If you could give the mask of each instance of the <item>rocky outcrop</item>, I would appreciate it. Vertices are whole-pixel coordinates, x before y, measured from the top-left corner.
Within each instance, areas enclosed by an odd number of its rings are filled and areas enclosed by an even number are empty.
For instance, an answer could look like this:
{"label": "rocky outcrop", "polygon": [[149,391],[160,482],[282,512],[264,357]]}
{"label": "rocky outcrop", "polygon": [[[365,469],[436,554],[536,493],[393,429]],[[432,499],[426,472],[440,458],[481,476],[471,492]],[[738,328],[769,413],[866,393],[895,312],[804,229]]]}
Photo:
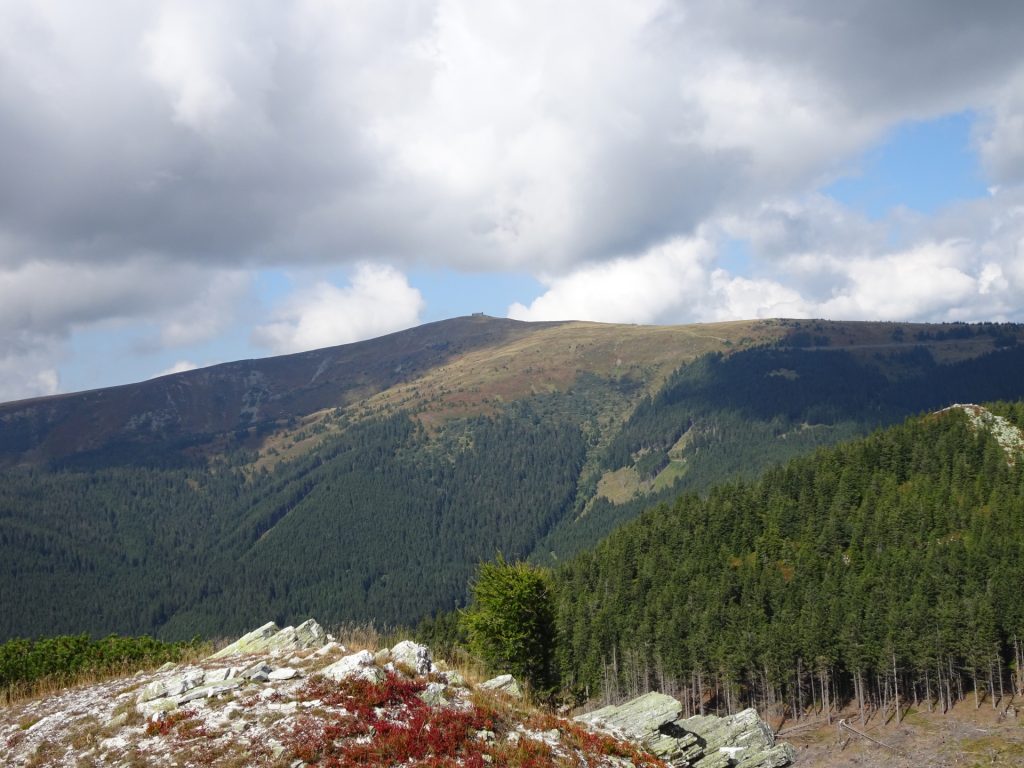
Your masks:
{"label": "rocky outcrop", "polygon": [[297,627],[286,627],[282,630],[273,622],[269,622],[247,634],[209,657],[214,660],[245,654],[269,653],[306,650],[312,648],[319,648],[327,644],[329,638],[321,626],[312,618]]}
{"label": "rocky outcrop", "polygon": [[775,742],[773,732],[758,716],[755,710],[749,709],[728,717],[720,717],[709,715],[680,719],[682,708],[678,700],[660,693],[653,692],[618,706],[609,706],[575,718],[596,729],[640,743],[655,755],[677,768],[780,768],[792,764],[796,754],[788,744]]}
{"label": "rocky outcrop", "polygon": [[[309,756],[329,756],[335,764],[376,766],[411,765],[413,756],[444,765],[504,765],[511,751],[530,755],[534,768],[583,765],[593,768],[624,768],[653,765],[649,752],[681,768],[780,768],[793,758],[787,745],[774,745],[771,732],[750,709],[731,718],[680,718],[680,704],[670,697],[653,693],[619,707],[609,707],[571,721],[537,710],[524,700],[510,704],[506,697],[523,695],[515,678],[505,674],[474,687],[432,655],[428,647],[406,640],[389,649],[349,651],[308,623],[283,630],[267,623],[213,657],[62,692],[0,710],[0,755],[4,766],[144,765],[165,768],[183,765],[309,765]],[[605,730],[622,742],[612,748],[587,730]]]}
{"label": "rocky outcrop", "polygon": [[344,679],[355,678],[367,680],[371,682],[378,682],[384,678],[385,674],[383,670],[375,665],[374,654],[364,650],[346,656],[321,670],[320,672],[323,676],[336,681],[340,681]]}
{"label": "rocky outcrop", "polygon": [[988,431],[1003,449],[1007,456],[1007,462],[1012,466],[1024,451],[1024,433],[1007,418],[994,414],[985,407],[974,404],[955,404],[937,412],[961,411],[965,414],[972,428],[976,431]]}
{"label": "rocky outcrop", "polygon": [[431,650],[427,647],[408,640],[397,643],[390,651],[390,663],[403,665],[418,675],[424,675],[429,673],[433,667]]}

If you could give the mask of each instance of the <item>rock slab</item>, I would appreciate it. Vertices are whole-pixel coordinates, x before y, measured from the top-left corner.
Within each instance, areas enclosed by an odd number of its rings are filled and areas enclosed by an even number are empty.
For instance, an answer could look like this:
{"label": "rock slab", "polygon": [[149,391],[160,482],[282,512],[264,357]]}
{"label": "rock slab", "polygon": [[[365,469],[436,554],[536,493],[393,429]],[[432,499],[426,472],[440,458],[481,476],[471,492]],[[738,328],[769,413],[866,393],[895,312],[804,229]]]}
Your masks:
{"label": "rock slab", "polygon": [[775,742],[773,732],[758,716],[754,709],[747,709],[735,715],[724,717],[709,715],[680,719],[681,704],[672,697],[660,693],[652,692],[621,705],[606,707],[575,718],[590,727],[641,743],[653,754],[676,768],[781,768],[794,762],[795,753],[789,744]]}

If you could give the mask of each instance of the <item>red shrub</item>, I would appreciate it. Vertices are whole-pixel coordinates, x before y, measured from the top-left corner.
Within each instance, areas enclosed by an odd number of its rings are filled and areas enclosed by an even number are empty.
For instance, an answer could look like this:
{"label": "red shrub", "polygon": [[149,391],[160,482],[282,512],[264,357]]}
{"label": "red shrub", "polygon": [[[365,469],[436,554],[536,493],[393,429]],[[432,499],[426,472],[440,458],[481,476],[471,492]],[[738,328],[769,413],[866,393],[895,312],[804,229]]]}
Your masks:
{"label": "red shrub", "polygon": [[157,735],[164,736],[169,735],[176,727],[185,722],[196,717],[196,710],[192,709],[180,709],[155,719],[151,719],[147,722],[145,733],[148,737]]}

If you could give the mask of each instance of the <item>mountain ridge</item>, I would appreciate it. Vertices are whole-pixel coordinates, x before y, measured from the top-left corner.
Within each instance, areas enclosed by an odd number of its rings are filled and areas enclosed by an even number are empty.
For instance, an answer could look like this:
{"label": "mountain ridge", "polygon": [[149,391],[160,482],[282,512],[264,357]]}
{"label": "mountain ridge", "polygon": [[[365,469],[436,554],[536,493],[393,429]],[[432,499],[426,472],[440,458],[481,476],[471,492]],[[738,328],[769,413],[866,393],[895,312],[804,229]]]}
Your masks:
{"label": "mountain ridge", "polygon": [[[138,413],[121,390],[105,395],[117,401],[95,434],[87,426],[98,417],[90,401],[55,426],[69,432],[16,433],[10,429],[12,409],[0,409],[0,439],[8,466],[0,469],[0,584],[11,597],[0,621],[0,636],[76,631],[155,632],[168,639],[235,632],[266,615],[285,624],[298,613],[342,620],[412,623],[462,602],[474,563],[503,554],[553,564],[589,547],[648,507],[688,491],[703,493],[726,478],[752,478],[772,464],[951,403],[1024,398],[1022,327],[1001,325],[919,325],[772,320],[675,327],[620,326],[570,322],[536,325],[486,318],[463,318],[357,345],[280,359],[266,365],[300,365],[288,380],[307,386],[327,357],[363,355],[377,366],[373,393],[361,398],[359,365],[343,368],[332,387],[267,399],[238,425],[248,369],[242,366],[227,402],[227,432],[141,429],[142,440],[109,439]],[[406,348],[442,364],[396,369]],[[202,370],[140,385],[162,393],[166,382],[202,380]],[[609,492],[612,477],[621,483],[620,494]],[[217,403],[214,389],[201,402]],[[18,440],[36,442],[19,452]]]}

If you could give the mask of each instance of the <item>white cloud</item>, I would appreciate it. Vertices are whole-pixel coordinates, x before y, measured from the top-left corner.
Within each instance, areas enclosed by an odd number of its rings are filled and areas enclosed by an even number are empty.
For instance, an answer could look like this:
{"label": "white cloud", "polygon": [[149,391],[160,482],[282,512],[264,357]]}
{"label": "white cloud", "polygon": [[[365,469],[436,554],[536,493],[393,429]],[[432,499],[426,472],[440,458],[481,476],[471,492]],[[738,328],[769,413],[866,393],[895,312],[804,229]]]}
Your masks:
{"label": "white cloud", "polygon": [[713,243],[703,238],[675,239],[666,245],[655,247],[636,257],[621,257],[605,264],[592,265],[545,281],[548,289],[528,306],[516,303],[509,308],[509,317],[522,320],[576,319],[625,323],[657,323],[688,322],[760,317],[803,316],[810,310],[797,292],[771,280],[754,280],[730,275],[726,270],[714,268],[715,250]]}
{"label": "white cloud", "polygon": [[392,267],[364,264],[356,268],[348,286],[340,288],[328,282],[318,282],[311,287],[296,291],[277,308],[271,321],[258,327],[254,333],[254,341],[278,353],[296,352],[353,342],[400,330],[417,324],[425,304],[419,291],[410,286],[405,276]]}
{"label": "white cloud", "polygon": [[1011,143],[1018,109],[1011,104],[1024,63],[1016,33],[1024,16],[1018,3],[968,10],[932,2],[868,3],[823,11],[817,1],[791,0],[769,13],[752,0],[676,3],[665,0],[567,0],[556,7],[540,0],[483,4],[459,0],[334,3],[237,0],[220,3],[7,3],[0,16],[4,66],[0,74],[0,168],[0,232],[37,241],[41,250],[22,258],[119,260],[140,252],[231,265],[381,261],[406,264],[424,260],[460,267],[564,270],[693,234],[702,223],[770,197],[805,193],[898,122],[969,108],[999,112],[993,143]]}
{"label": "white cloud", "polygon": [[188,360],[179,360],[169,367],[153,375],[151,378],[157,378],[168,375],[185,372],[197,369],[200,365]]}
{"label": "white cloud", "polygon": [[527,307],[517,303],[509,307],[509,317],[521,320],[592,320],[626,323],[655,323],[676,311],[679,307],[697,301],[706,288],[707,268],[712,255],[709,243],[696,239],[678,239],[652,249],[638,257],[621,257],[606,263],[591,265],[563,276],[544,279],[548,290]]}
{"label": "white cloud", "polygon": [[[660,323],[779,317],[937,321],[1024,320],[1024,194],[1023,190],[957,206],[941,219],[921,217],[870,222],[818,197],[770,204],[743,220],[728,218],[710,223],[699,238],[676,240],[634,256],[623,256],[604,264],[590,265],[544,279],[546,291],[528,306],[513,304],[508,316],[524,320],[583,319],[610,322]],[[736,276],[718,265],[717,251],[727,237],[748,237],[762,275]],[[894,245],[886,241],[895,225],[903,225],[905,243]]]}
{"label": "white cloud", "polygon": [[[1022,4],[872,0],[839,6],[811,0],[782,0],[769,11],[753,0],[580,0],[477,3],[470,0],[139,2],[125,0],[0,2],[0,274],[0,356],[27,345],[59,344],[77,329],[120,318],[158,328],[151,344],[181,348],[218,335],[233,321],[253,268],[308,269],[369,263],[548,274],[546,295],[512,310],[519,317],[577,316],[652,321],[782,312],[916,312],[925,317],[1018,315],[1024,296],[1014,185],[1024,183]],[[905,235],[895,244],[884,230],[828,201],[808,197],[896,124],[967,110],[985,117],[975,140],[991,182],[1004,190],[984,207],[899,224]],[[336,342],[415,322],[419,312],[411,287],[391,281],[405,313],[398,318],[345,316],[332,307],[356,303],[361,289],[322,285],[304,291],[309,307],[287,305],[255,335],[276,351]],[[743,278],[715,271],[714,249],[725,235],[755,240],[758,271]],[[955,263],[936,266],[948,242],[967,242]],[[911,282],[903,263],[915,264],[922,281]],[[46,357],[37,370],[54,370],[57,357]],[[874,274],[905,282],[878,286]]]}

